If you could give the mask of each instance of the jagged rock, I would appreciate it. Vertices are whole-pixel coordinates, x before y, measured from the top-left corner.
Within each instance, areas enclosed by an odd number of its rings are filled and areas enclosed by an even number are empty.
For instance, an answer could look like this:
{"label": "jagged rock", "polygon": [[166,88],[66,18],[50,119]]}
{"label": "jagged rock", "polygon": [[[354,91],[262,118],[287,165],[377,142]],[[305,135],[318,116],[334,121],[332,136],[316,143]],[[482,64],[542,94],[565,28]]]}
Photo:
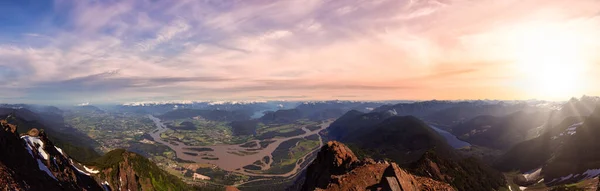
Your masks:
{"label": "jagged rock", "polygon": [[374,164],[378,163],[374,160],[370,158],[367,158],[362,161],[364,164]]}
{"label": "jagged rock", "polygon": [[308,167],[306,180],[303,186],[302,190],[314,190],[314,188],[325,188],[328,184],[331,179],[331,175],[337,175],[342,174],[348,172],[351,168],[358,160],[357,158],[351,150],[343,144],[336,141],[329,141],[326,145],[322,147],[313,163]]}
{"label": "jagged rock", "polygon": [[396,163],[392,163],[388,168],[386,175],[386,177],[392,177],[392,179],[398,181],[398,184],[402,191],[417,191],[418,189],[418,183],[416,179],[410,174],[400,168]]}
{"label": "jagged rock", "polygon": [[454,190],[450,185],[427,178],[423,177],[417,177],[400,168],[396,163],[385,162],[376,162],[372,159],[365,159],[365,161],[359,161],[349,148],[343,144],[335,141],[330,141],[321,150],[313,163],[308,167],[305,180],[301,190],[309,191],[310,190],[332,190],[336,191],[355,190],[379,190],[408,191],[431,190],[450,191]]}

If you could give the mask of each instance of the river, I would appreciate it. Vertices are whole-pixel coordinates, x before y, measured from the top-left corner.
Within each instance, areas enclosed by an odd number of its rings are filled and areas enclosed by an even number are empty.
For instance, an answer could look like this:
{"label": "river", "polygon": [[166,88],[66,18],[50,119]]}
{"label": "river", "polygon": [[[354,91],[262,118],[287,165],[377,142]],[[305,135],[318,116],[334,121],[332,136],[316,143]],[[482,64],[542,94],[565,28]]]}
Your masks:
{"label": "river", "polygon": [[[306,132],[304,134],[291,137],[267,139],[275,142],[270,144],[265,148],[261,149],[259,145],[253,148],[245,148],[238,145],[224,145],[202,146],[188,146],[182,143],[178,142],[173,143],[164,141],[160,138],[160,134],[168,130],[165,124],[161,122],[161,120],[151,115],[147,115],[154,122],[158,129],[153,130],[150,134],[154,141],[166,145],[176,152],[177,157],[181,159],[202,163],[213,164],[224,170],[238,172],[246,175],[272,177],[287,177],[295,174],[301,169],[297,162],[295,169],[285,174],[257,174],[244,171],[243,167],[251,164],[258,160],[262,160],[267,155],[272,162],[272,153],[282,142],[296,138],[303,138],[308,136],[317,134],[322,141],[321,135],[317,133],[329,126],[333,121],[328,121],[321,124],[320,129],[313,131],[307,130],[305,126],[301,128]],[[189,150],[184,148],[209,148],[214,151],[203,151],[201,152]],[[258,152],[256,153],[241,156],[231,153],[241,151],[250,152]],[[317,151],[324,144],[320,140],[320,146],[316,148],[304,157],[305,158],[310,154]],[[219,158],[216,160],[204,159],[203,157]],[[183,152],[199,154],[196,156],[186,154]],[[269,168],[271,164],[267,164],[266,168],[262,168],[265,170]],[[261,150],[247,150],[249,149],[259,149]],[[258,140],[254,141],[258,144]]]}

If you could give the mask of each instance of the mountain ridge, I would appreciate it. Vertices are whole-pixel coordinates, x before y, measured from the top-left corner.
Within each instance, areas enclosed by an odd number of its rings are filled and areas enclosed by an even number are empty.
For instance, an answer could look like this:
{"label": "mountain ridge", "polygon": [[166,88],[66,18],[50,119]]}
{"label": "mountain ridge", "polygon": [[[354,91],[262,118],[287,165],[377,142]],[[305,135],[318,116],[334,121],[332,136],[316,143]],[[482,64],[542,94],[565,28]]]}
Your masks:
{"label": "mountain ridge", "polygon": [[[184,190],[190,187],[179,179],[163,171],[147,159],[137,154],[122,150],[117,150],[107,153],[103,158],[113,158],[111,165],[115,166],[124,167],[119,169],[121,173],[114,173],[110,167],[98,168],[99,164],[106,164],[97,162],[92,165],[89,163],[81,164],[71,159],[67,153],[52,143],[43,129],[32,128],[26,133],[18,134],[18,124],[10,123],[16,121],[15,116],[10,115],[5,119],[0,120],[0,157],[0,175],[6,178],[0,179],[0,187],[6,190],[115,190],[123,189],[128,190]],[[114,180],[121,177],[127,178],[125,186]],[[115,152],[124,155],[114,155]],[[146,181],[141,183],[137,180]]]}

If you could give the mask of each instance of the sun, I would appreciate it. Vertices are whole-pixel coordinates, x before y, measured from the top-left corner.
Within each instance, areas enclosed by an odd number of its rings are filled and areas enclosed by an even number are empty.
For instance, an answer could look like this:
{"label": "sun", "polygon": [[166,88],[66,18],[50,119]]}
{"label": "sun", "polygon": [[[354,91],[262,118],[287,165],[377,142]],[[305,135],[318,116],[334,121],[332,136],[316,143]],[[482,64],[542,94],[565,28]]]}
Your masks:
{"label": "sun", "polygon": [[581,92],[585,82],[583,77],[586,67],[589,63],[583,54],[580,38],[575,31],[562,28],[542,27],[533,27],[526,30],[521,31],[520,37],[515,43],[516,59],[515,63],[519,72],[523,77],[522,86],[526,88],[530,93],[536,96],[551,99],[563,99],[575,96]]}

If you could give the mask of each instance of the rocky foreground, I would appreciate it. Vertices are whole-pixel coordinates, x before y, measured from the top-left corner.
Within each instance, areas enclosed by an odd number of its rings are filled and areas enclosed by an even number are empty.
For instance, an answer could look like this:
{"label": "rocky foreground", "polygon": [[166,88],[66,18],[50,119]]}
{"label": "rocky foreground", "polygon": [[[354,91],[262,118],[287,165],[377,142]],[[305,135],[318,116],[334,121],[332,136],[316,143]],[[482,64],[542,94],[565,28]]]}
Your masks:
{"label": "rocky foreground", "polygon": [[307,169],[306,177],[301,190],[305,191],[320,190],[371,190],[416,191],[424,190],[435,191],[451,191],[456,190],[448,184],[426,177],[416,176],[411,174],[399,167],[396,163],[382,162],[376,162],[371,159],[367,159],[360,161],[348,147],[341,143],[336,141],[330,141],[322,148],[317,157]]}

